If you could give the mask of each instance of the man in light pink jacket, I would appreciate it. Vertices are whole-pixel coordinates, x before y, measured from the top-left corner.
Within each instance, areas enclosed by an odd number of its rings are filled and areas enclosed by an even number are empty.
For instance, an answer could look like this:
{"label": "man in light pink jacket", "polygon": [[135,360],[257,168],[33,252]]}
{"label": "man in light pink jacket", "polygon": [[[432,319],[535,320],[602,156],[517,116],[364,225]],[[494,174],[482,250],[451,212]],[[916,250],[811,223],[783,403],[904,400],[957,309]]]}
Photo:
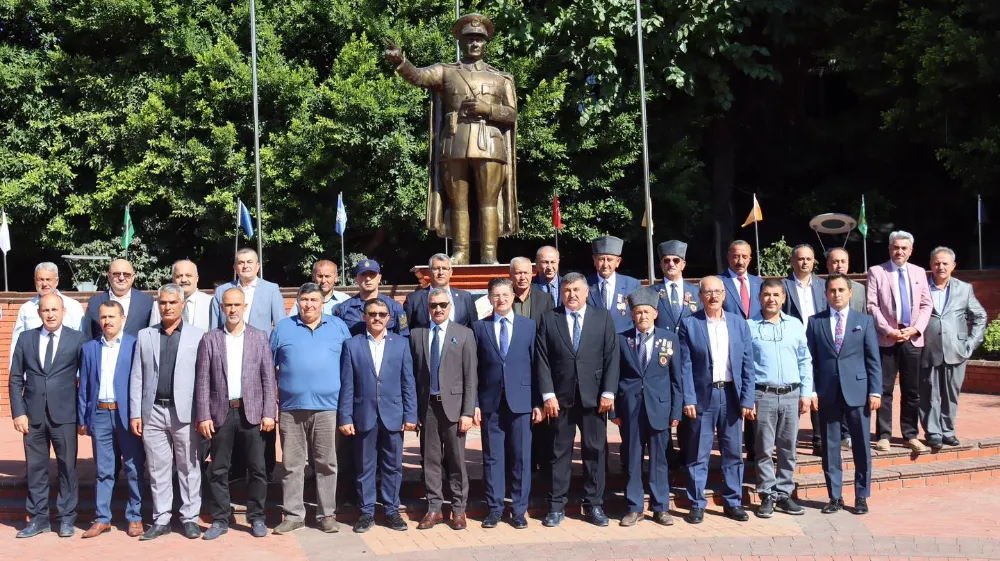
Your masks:
{"label": "man in light pink jacket", "polygon": [[899,407],[901,431],[907,446],[917,453],[929,450],[918,438],[919,396],[919,368],[922,349],[924,345],[923,335],[930,319],[933,308],[925,269],[907,262],[913,250],[913,236],[904,230],[890,233],[889,242],[890,261],[870,268],[867,273],[867,307],[875,322],[880,352],[883,385],[882,404],[877,417],[877,451],[888,451],[892,428],[894,387],[898,370],[900,382],[901,396]]}

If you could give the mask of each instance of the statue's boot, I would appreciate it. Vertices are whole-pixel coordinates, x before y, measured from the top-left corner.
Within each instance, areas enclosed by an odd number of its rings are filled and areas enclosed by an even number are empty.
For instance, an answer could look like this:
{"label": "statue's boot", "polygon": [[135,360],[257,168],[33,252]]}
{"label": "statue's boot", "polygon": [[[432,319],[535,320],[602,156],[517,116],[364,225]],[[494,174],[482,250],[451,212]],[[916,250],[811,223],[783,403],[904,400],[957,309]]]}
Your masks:
{"label": "statue's boot", "polygon": [[452,210],[451,214],[452,224],[451,230],[453,235],[453,251],[451,259],[453,265],[466,265],[469,263],[470,231],[470,219],[468,211],[458,211]]}
{"label": "statue's boot", "polygon": [[497,257],[497,247],[499,219],[496,207],[485,207],[480,209],[480,219],[481,263],[493,265],[498,264]]}

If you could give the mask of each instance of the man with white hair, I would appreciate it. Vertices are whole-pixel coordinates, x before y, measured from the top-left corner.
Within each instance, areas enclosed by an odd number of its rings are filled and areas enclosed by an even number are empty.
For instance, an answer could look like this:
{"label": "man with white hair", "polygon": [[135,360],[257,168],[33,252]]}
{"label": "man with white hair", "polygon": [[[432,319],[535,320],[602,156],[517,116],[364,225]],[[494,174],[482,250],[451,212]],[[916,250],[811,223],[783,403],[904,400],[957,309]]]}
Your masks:
{"label": "man with white hair", "polygon": [[947,247],[938,247],[932,251],[930,258],[930,293],[934,308],[924,335],[925,345],[921,358],[920,377],[920,418],[926,435],[927,443],[932,449],[940,449],[943,445],[956,446],[960,444],[955,431],[959,395],[965,375],[965,362],[983,340],[987,319],[986,311],[976,298],[972,286],[951,276],[955,266],[955,253]]}
{"label": "man with white hair", "polygon": [[908,447],[917,453],[929,450],[918,438],[919,394],[919,370],[924,341],[924,337],[933,309],[925,269],[907,262],[913,251],[914,236],[904,230],[890,233],[889,242],[890,261],[872,267],[868,270],[866,291],[867,307],[875,322],[880,352],[882,375],[882,404],[877,417],[877,451],[889,451],[892,427],[893,397],[897,371],[900,379],[901,398],[899,407],[901,432]]}
{"label": "man with white hair", "polygon": [[52,293],[59,295],[63,302],[64,312],[62,325],[75,330],[80,330],[84,314],[83,307],[78,301],[63,294],[58,290],[59,274],[57,265],[51,262],[41,262],[34,269],[34,282],[37,295],[23,304],[19,309],[13,330],[10,348],[14,349],[20,335],[25,332],[42,326],[42,320],[39,315],[39,301],[44,295]]}
{"label": "man with white hair", "polygon": [[[185,300],[182,315],[183,321],[193,325],[204,331],[208,332],[216,326],[210,322],[213,296],[198,290],[199,275],[196,264],[189,260],[185,259],[176,261],[171,268],[171,275],[174,283],[182,288]],[[154,315],[159,313],[154,309]]]}

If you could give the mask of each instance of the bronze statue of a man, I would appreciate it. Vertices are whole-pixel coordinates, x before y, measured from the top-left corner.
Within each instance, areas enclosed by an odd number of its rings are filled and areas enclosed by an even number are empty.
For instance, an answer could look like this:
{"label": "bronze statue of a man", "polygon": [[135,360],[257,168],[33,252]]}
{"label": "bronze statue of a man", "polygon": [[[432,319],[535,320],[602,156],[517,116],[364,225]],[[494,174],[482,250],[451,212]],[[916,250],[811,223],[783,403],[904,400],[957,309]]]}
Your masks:
{"label": "bronze statue of a man", "polygon": [[398,47],[390,43],[385,52],[386,58],[395,66],[398,74],[409,83],[432,90],[430,176],[427,207],[427,227],[441,236],[454,239],[453,264],[468,264],[470,241],[470,185],[474,186],[474,193],[479,206],[478,223],[481,246],[480,263],[497,264],[497,237],[516,234],[519,228],[517,208],[515,152],[517,108],[513,78],[482,61],[486,44],[493,34],[493,25],[489,19],[479,14],[469,14],[457,20],[452,29],[453,35],[459,40],[463,57],[459,63],[439,63],[419,69],[406,60]]}

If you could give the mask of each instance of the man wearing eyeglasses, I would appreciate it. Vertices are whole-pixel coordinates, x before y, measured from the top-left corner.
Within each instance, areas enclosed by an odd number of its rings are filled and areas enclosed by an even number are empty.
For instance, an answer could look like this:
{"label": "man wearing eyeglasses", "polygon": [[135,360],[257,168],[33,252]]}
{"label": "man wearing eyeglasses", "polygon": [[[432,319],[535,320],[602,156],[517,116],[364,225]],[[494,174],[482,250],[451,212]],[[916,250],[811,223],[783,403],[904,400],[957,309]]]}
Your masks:
{"label": "man wearing eyeglasses", "polygon": [[472,295],[467,291],[450,287],[450,279],[452,275],[452,264],[450,259],[446,254],[438,253],[430,258],[428,264],[430,283],[428,287],[419,289],[408,295],[403,306],[407,319],[407,323],[411,329],[419,327],[430,327],[431,322],[429,317],[427,303],[428,295],[431,290],[441,288],[450,294],[452,304],[449,308],[449,320],[470,328],[477,317],[476,310]]}
{"label": "man wearing eyeglasses", "polygon": [[[801,321],[781,311],[786,301],[785,287],[780,279],[768,279],[763,282],[760,295],[761,315],[748,321],[751,335],[755,381],[755,405],[751,418],[755,419],[755,438],[757,485],[756,489],[761,501],[756,513],[759,518],[770,518],[775,511],[793,515],[804,515],[804,510],[791,499],[795,486],[793,479],[796,462],[796,445],[800,415],[809,411],[814,393],[812,385],[812,364],[805,333],[805,329]],[[773,448],[777,457],[777,474],[772,454]]]}
{"label": "man wearing eyeglasses", "polygon": [[84,319],[81,328],[87,340],[99,339],[103,333],[100,322],[100,306],[109,301],[116,301],[123,307],[125,318],[124,332],[135,337],[140,330],[159,321],[159,316],[153,313],[154,302],[152,297],[134,288],[135,272],[130,262],[124,259],[117,259],[111,263],[107,275],[110,286],[109,291],[96,294],[89,299]]}

